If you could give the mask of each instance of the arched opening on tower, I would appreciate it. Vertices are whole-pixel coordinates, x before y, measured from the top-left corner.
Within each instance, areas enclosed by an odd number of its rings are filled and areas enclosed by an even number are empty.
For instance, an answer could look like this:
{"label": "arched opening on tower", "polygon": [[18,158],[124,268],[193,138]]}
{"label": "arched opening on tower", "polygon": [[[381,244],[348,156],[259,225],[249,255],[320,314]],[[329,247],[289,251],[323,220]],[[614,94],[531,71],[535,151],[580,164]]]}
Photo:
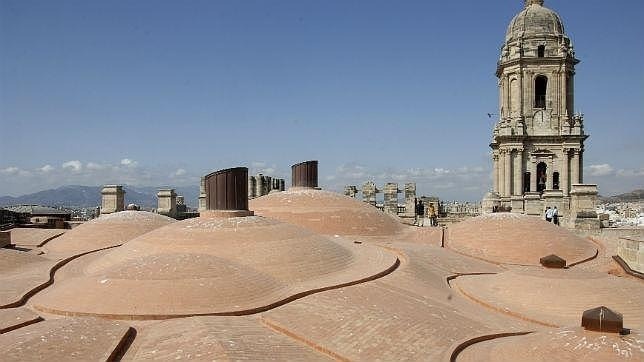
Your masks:
{"label": "arched opening on tower", "polygon": [[543,193],[542,192],[546,189],[547,171],[547,166],[545,162],[540,162],[537,166],[537,192]]}
{"label": "arched opening on tower", "polygon": [[546,108],[546,100],[547,86],[548,78],[542,75],[540,75],[535,78],[534,95],[535,93],[534,107],[544,109]]}
{"label": "arched opening on tower", "polygon": [[537,55],[540,59],[541,58],[545,57],[545,45],[539,45],[537,49]]}

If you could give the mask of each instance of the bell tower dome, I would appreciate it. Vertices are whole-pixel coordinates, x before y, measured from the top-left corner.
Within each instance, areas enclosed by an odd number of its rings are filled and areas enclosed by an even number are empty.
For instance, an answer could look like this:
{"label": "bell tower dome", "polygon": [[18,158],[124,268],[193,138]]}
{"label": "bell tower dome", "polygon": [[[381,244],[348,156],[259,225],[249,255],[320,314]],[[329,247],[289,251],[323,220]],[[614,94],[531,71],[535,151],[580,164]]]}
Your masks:
{"label": "bell tower dome", "polygon": [[500,197],[502,206],[512,207],[513,212],[526,212],[526,199],[543,199],[544,195],[560,194],[568,198],[572,185],[583,183],[583,143],[588,136],[584,133],[583,116],[574,114],[574,83],[575,67],[580,61],[576,59],[571,39],[566,35],[563,22],[558,14],[545,6],[543,0],[525,0],[525,6],[511,21],[507,29],[496,71],[499,89],[499,118],[493,132],[493,139],[491,145],[494,164],[494,192]]}

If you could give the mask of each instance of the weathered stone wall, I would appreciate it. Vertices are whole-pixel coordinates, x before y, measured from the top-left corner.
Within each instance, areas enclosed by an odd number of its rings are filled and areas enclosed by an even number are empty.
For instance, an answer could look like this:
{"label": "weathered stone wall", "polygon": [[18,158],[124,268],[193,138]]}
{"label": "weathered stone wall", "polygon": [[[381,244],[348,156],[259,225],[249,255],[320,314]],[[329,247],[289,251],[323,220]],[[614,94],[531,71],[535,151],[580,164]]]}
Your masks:
{"label": "weathered stone wall", "polygon": [[9,231],[0,231],[0,248],[4,247],[10,244],[11,242],[11,235]]}
{"label": "weathered stone wall", "polygon": [[576,184],[572,186],[570,205],[570,219],[569,226],[578,229],[600,229],[600,221],[595,210],[597,201],[598,190],[597,189],[597,185],[591,184]]}
{"label": "weathered stone wall", "polygon": [[618,244],[618,248],[617,253],[628,265],[632,270],[642,273],[644,273],[644,238],[625,237],[619,239]]}

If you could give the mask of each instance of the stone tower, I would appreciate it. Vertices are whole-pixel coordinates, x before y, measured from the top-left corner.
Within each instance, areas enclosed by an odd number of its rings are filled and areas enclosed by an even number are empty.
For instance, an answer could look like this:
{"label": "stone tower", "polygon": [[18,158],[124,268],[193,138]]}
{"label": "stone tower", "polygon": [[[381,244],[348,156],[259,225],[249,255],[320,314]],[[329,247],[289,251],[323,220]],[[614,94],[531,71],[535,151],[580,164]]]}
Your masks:
{"label": "stone tower", "polygon": [[545,206],[560,205],[567,209],[573,185],[583,184],[583,163],[584,141],[588,136],[584,133],[583,116],[574,113],[574,85],[575,65],[580,62],[575,57],[571,41],[565,33],[563,23],[557,13],[545,7],[543,0],[526,0],[524,9],[512,19],[507,31],[496,72],[498,78],[500,105],[498,122],[495,126],[491,143],[493,163],[493,192],[485,197],[496,198],[502,207],[511,207],[513,212],[533,214],[540,214]]}

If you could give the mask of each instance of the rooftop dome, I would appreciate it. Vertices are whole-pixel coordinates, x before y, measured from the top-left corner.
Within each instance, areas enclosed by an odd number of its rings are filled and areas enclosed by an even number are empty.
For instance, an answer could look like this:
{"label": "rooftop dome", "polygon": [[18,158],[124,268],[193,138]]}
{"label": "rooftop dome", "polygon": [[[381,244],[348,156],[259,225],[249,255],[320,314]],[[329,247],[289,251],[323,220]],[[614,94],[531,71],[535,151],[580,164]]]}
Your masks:
{"label": "rooftop dome", "polygon": [[63,280],[35,298],[34,305],[40,310],[63,315],[90,315],[119,319],[159,319],[197,315],[239,315],[255,313],[281,304],[313,292],[373,279],[390,272],[398,266],[398,258],[381,248],[318,235],[303,228],[259,216],[237,217],[219,217],[217,213],[205,211],[201,217],[180,221],[144,234],[87,265],[82,275]]}
{"label": "rooftop dome", "polygon": [[508,271],[493,275],[470,275],[457,278],[452,283],[453,287],[478,303],[486,306],[542,325],[558,327],[580,325],[584,311],[603,305],[623,315],[624,327],[641,330],[644,323],[644,314],[640,303],[644,298],[644,291],[639,280],[617,277],[604,273],[585,270],[579,268],[557,269],[515,268]]}
{"label": "rooftop dome", "polygon": [[525,335],[514,336],[492,339],[474,344],[464,349],[458,356],[458,361],[566,361],[612,361],[627,360],[640,361],[644,359],[644,341],[641,334],[636,331],[627,336],[621,336],[617,334],[589,332],[580,327],[543,330]]}
{"label": "rooftop dome", "polygon": [[165,216],[153,213],[140,211],[123,211],[115,213],[102,215],[67,232],[63,235],[47,243],[43,249],[49,254],[72,255],[119,245],[124,243],[138,236],[160,227],[173,223],[175,220]]}
{"label": "rooftop dome", "polygon": [[497,263],[529,265],[540,265],[540,258],[554,254],[566,260],[568,265],[576,263],[595,256],[597,252],[595,245],[563,228],[535,217],[511,213],[492,213],[469,219],[451,226],[448,231],[447,247],[461,253]]}
{"label": "rooftop dome", "polygon": [[557,36],[564,35],[564,27],[560,17],[557,13],[543,6],[543,0],[527,0],[525,8],[513,18],[507,30],[506,37],[506,43],[520,38],[551,36]]}
{"label": "rooftop dome", "polygon": [[287,191],[264,196],[250,201],[250,207],[256,214],[271,217],[289,223],[305,227],[322,234],[348,236],[391,236],[403,231],[404,225],[396,218],[382,212],[370,205],[352,198],[328,191],[308,188],[294,188]]}

